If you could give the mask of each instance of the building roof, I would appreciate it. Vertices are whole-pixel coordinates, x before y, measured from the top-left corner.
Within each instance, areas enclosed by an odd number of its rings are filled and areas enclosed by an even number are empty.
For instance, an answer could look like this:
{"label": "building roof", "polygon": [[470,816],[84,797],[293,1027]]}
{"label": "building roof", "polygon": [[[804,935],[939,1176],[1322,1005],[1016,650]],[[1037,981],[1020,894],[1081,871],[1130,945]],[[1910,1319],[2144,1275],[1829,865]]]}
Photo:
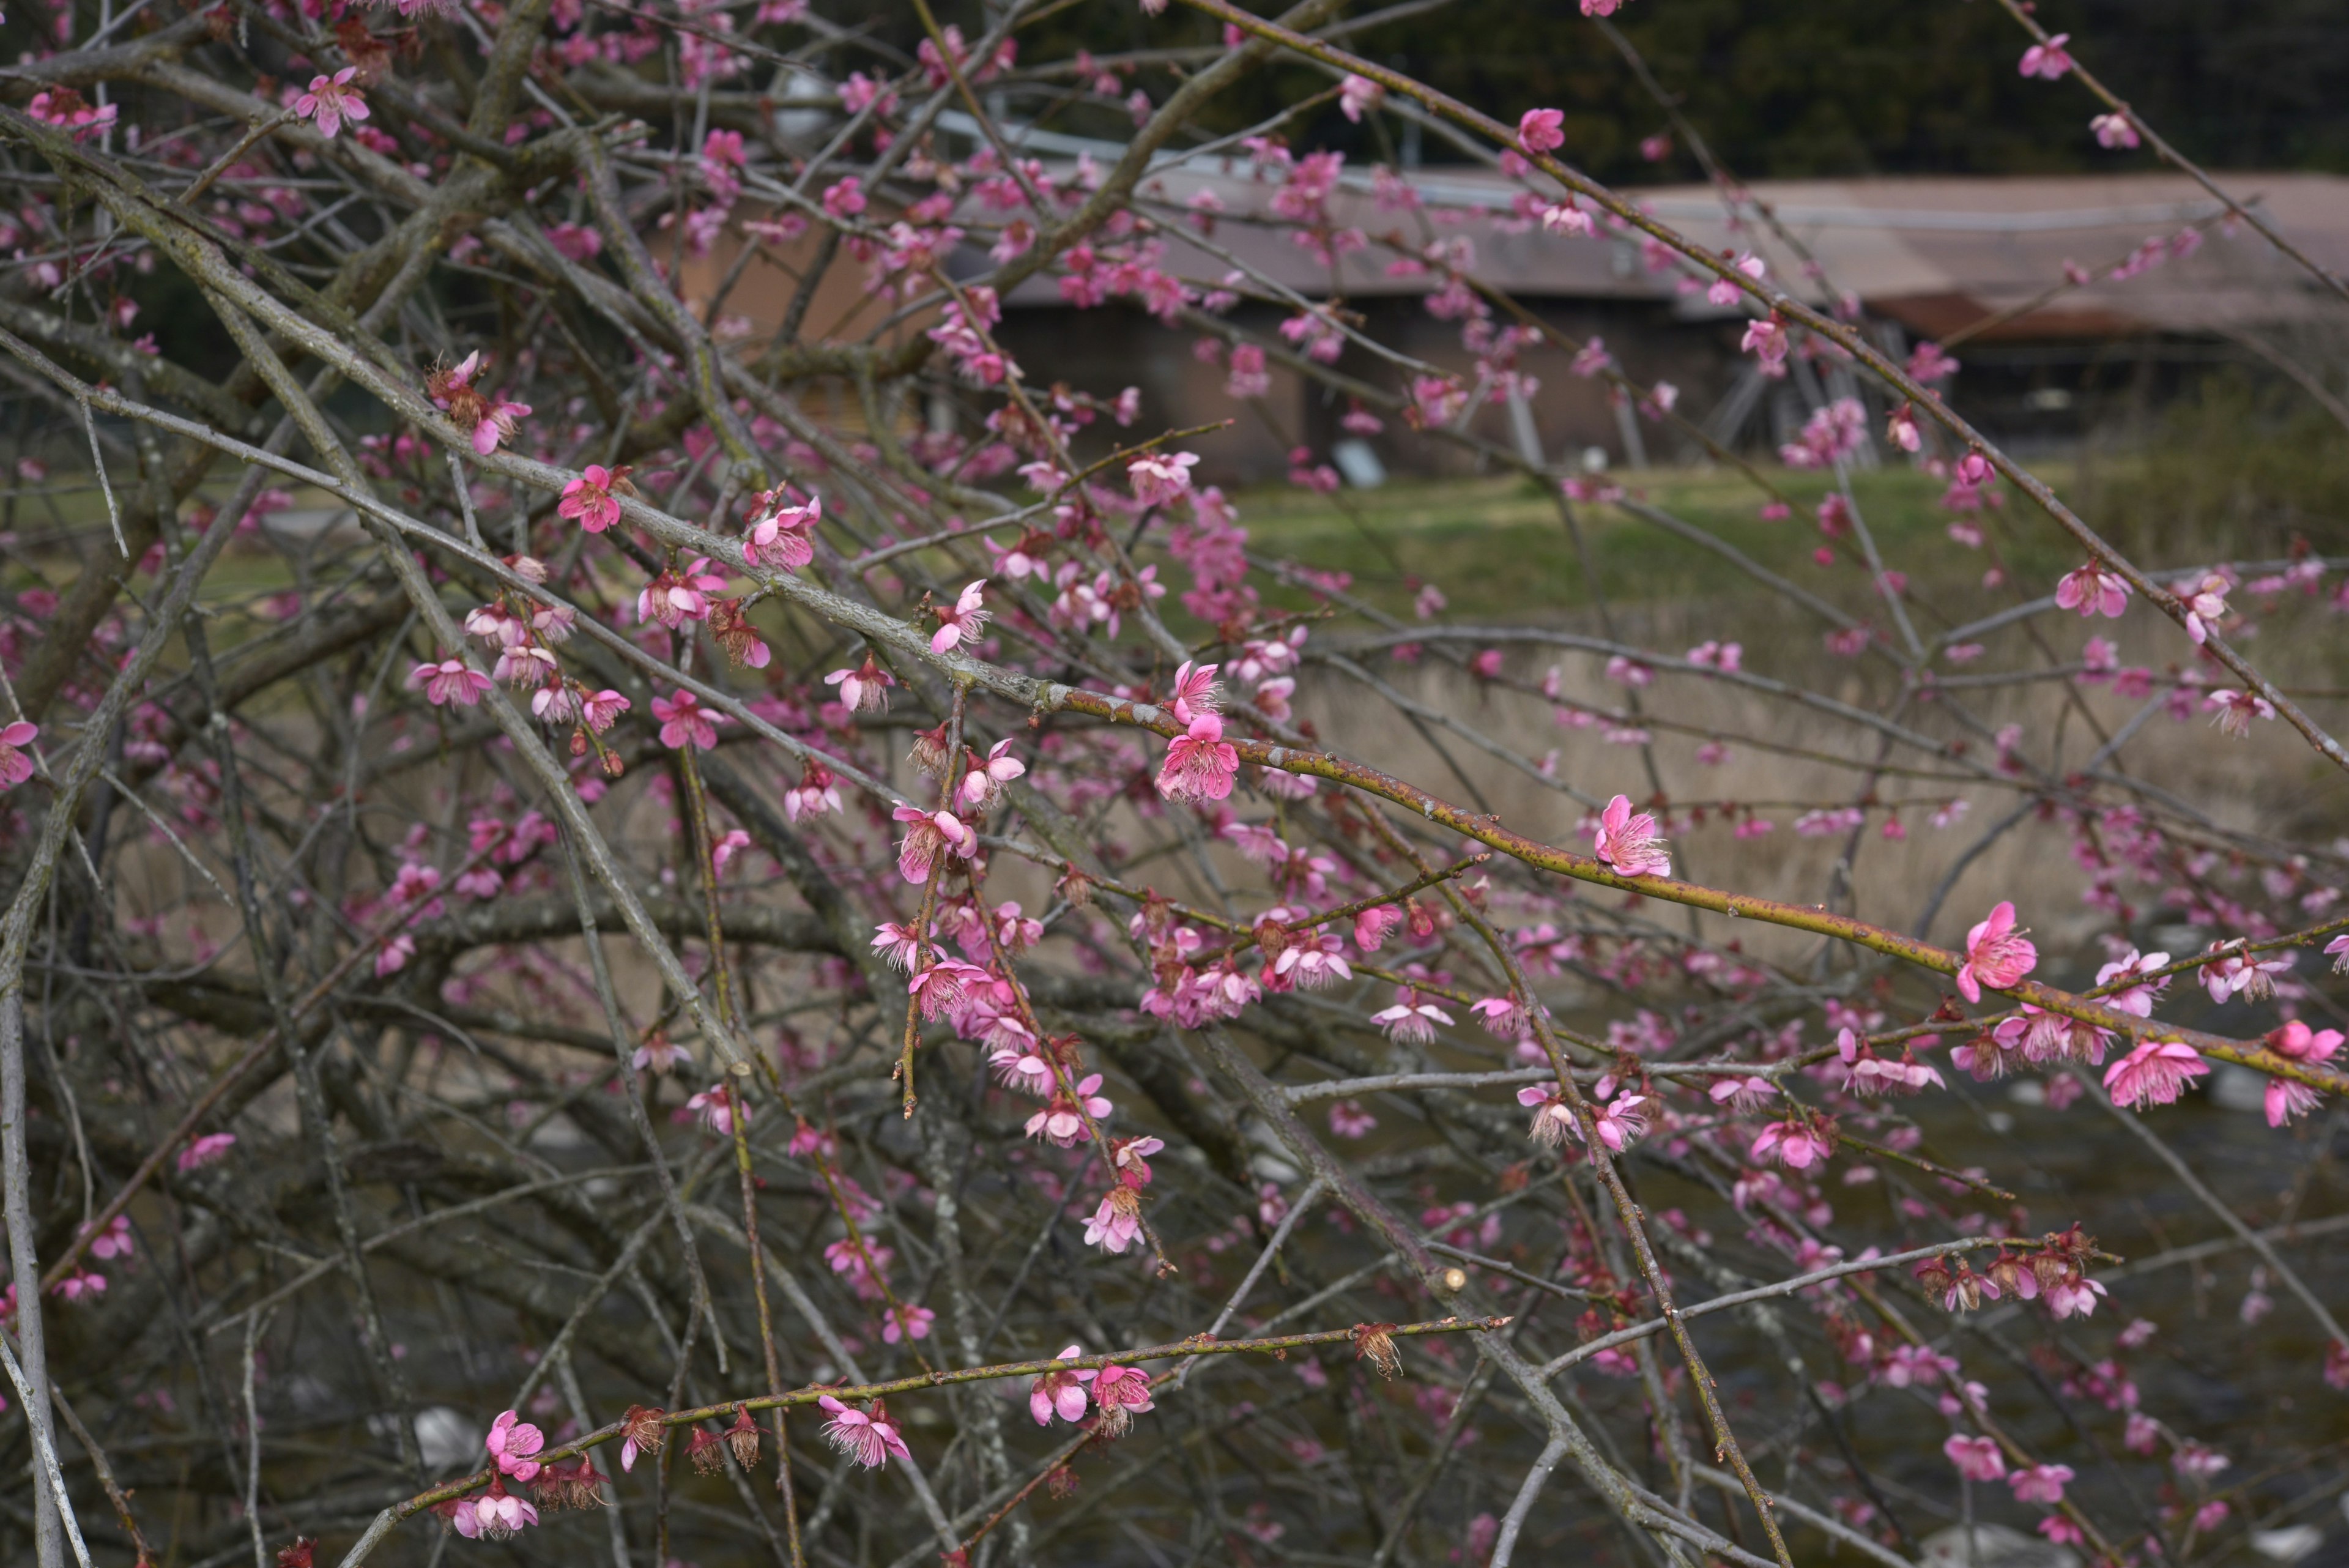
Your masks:
{"label": "building roof", "polygon": [[[1855,295],[1873,311],[1934,337],[2032,303],[2077,268],[2090,279],[1989,330],[2007,337],[2110,337],[2153,331],[2220,335],[2337,317],[2340,303],[2254,233],[2225,221],[2225,206],[2183,174],[1910,176],[1756,182],[1750,191],[1814,259],[1825,287]],[[1237,261],[1307,297],[1372,298],[1428,293],[1433,280],[1392,270],[1392,263],[1434,239],[1464,238],[1473,248],[1475,277],[1523,298],[1646,299],[1668,303],[1689,318],[1725,316],[1669,265],[1658,271],[1634,236],[1554,236],[1511,209],[1522,188],[1493,170],[1426,167],[1404,177],[1421,205],[1417,213],[1378,192],[1368,171],[1347,170],[1329,204],[1337,226],[1359,230],[1371,244],[1329,265],[1268,213],[1279,182],[1237,158],[1162,161],[1143,182],[1143,203],[1167,221],[1168,270],[1204,288],[1216,285]],[[2229,173],[2222,183],[2329,271],[2349,274],[2349,178],[2307,173]],[[1710,249],[1755,251],[1777,276],[1817,296],[1798,254],[1754,216],[1733,222],[1712,186],[1629,188],[1621,193]],[[1204,192],[1224,209],[1203,244],[1182,218]],[[1006,302],[1015,307],[1058,303],[1054,284],[1038,277]]]}

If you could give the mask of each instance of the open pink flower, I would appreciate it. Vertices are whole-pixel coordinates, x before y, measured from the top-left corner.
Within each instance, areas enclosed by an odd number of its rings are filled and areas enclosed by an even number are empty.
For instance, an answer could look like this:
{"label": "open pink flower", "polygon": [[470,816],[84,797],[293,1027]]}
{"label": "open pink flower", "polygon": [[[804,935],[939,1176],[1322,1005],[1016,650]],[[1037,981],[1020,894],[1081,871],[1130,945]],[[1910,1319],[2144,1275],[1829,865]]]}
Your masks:
{"label": "open pink flower", "polygon": [[2036,967],[2036,949],[2016,927],[2014,908],[2010,900],[1996,904],[1986,919],[1969,929],[1966,945],[1967,959],[1955,973],[1956,986],[1970,1002],[1980,1002],[1983,987],[2000,991],[2016,983]]}
{"label": "open pink flower", "polygon": [[1187,733],[1174,740],[1154,784],[1160,793],[1171,800],[1221,800],[1228,797],[1239,766],[1237,748],[1224,740],[1221,718],[1205,711],[1190,721]]}
{"label": "open pink flower", "polygon": [[915,806],[900,806],[895,809],[894,819],[906,826],[906,837],[900,843],[898,859],[900,872],[905,880],[917,887],[928,883],[941,854],[950,853],[968,861],[977,851],[977,838],[973,830],[951,811],[926,812]]}
{"label": "open pink flower", "polygon": [[506,1493],[502,1476],[493,1476],[489,1488],[478,1497],[458,1499],[450,1518],[453,1529],[470,1539],[505,1540],[539,1522],[538,1511],[529,1501]]}
{"label": "open pink flower", "polygon": [[1162,504],[1180,499],[1191,490],[1190,469],[1200,461],[1195,453],[1165,454],[1151,452],[1133,459],[1127,466],[1128,480],[1136,501],[1143,505]]}
{"label": "open pink flower", "polygon": [[1215,678],[1220,667],[1213,663],[1195,665],[1187,660],[1179,666],[1172,684],[1170,709],[1176,721],[1188,724],[1202,715],[1217,715],[1220,711],[1221,691]]}
{"label": "open pink flower", "polygon": [[931,639],[933,652],[940,654],[949,652],[968,641],[975,641],[990,613],[984,607],[984,579],[966,585],[954,606],[938,607],[933,611],[941,624]]}
{"label": "open pink flower", "polygon": [[1569,1134],[1578,1134],[1570,1107],[1562,1090],[1554,1085],[1531,1085],[1519,1088],[1516,1096],[1520,1104],[1535,1112],[1527,1136],[1535,1142],[1545,1147],[1559,1147]]}
{"label": "open pink flower", "polygon": [[1652,814],[1633,813],[1629,797],[1617,794],[1603,811],[1595,833],[1595,854],[1624,876],[1670,876],[1671,860]]}
{"label": "open pink flower", "polygon": [[1092,1385],[1092,1398],[1100,1414],[1100,1430],[1110,1438],[1121,1437],[1130,1425],[1132,1414],[1151,1411],[1154,1407],[1149,1392],[1150,1377],[1137,1367],[1113,1366],[1098,1369],[1080,1369],[1078,1378]]}
{"label": "open pink flower", "polygon": [[461,706],[474,706],[493,685],[490,678],[468,668],[461,659],[450,659],[436,664],[420,664],[412,670],[406,683],[411,690],[422,688],[430,704],[439,706],[452,702]]}
{"label": "open pink flower", "polygon": [[1023,763],[1009,754],[1013,740],[1007,738],[994,743],[984,759],[974,758],[958,788],[963,808],[976,813],[984,811],[1004,786],[1024,775],[1028,770]]}
{"label": "open pink flower", "polygon": [[2247,737],[2252,719],[2272,721],[2276,716],[2275,710],[2265,699],[2249,691],[2225,689],[2212,691],[2204,700],[2205,708],[2216,715],[2213,722],[2222,733],[2239,738]]}
{"label": "open pink flower", "polygon": [[1997,1442],[1989,1437],[1951,1436],[1943,1445],[1943,1452],[1966,1479],[1979,1482],[1997,1480],[2007,1475],[2006,1466]]}
{"label": "open pink flower", "polygon": [[[1044,1374],[1032,1380],[1030,1399],[1030,1413],[1039,1426],[1049,1426],[1055,1413],[1064,1421],[1073,1424],[1082,1419],[1091,1400],[1077,1368]],[[1056,1360],[1072,1360],[1083,1355],[1081,1346],[1072,1343],[1056,1356]]]}
{"label": "open pink flower", "polygon": [[2075,1473],[2071,1467],[2059,1464],[2039,1464],[2013,1471],[2007,1478],[2017,1501],[2054,1505],[2063,1502],[2065,1485],[2074,1479]]}
{"label": "open pink flower", "polygon": [[2140,145],[2140,138],[2129,117],[2123,111],[2093,116],[2090,123],[2092,131],[2100,147],[2109,150],[2130,150]]}
{"label": "open pink flower", "polygon": [[896,684],[894,677],[879,667],[869,652],[863,664],[854,670],[844,669],[833,671],[824,677],[824,684],[839,687],[838,696],[841,705],[852,713],[887,708],[887,690]]}
{"label": "open pink flower", "polygon": [[2017,68],[2022,76],[2049,80],[2059,79],[2073,68],[2074,63],[2064,47],[2068,40],[2068,33],[2050,36],[2044,43],[2035,43],[2023,51]]}
{"label": "open pink flower", "polygon": [[536,1425],[518,1420],[517,1412],[509,1408],[496,1418],[484,1443],[499,1470],[524,1483],[533,1480],[543,1468],[535,1458],[543,1448],[543,1433]]}
{"label": "open pink flower", "polygon": [[1750,1158],[1757,1161],[1775,1159],[1792,1169],[1802,1170],[1825,1160],[1833,1148],[1830,1139],[1805,1119],[1790,1118],[1767,1125],[1750,1148]]}
{"label": "open pink flower", "polygon": [[351,85],[357,72],[355,67],[345,67],[331,76],[315,75],[307,91],[296,99],[294,107],[296,117],[313,119],[321,134],[329,140],[336,135],[344,121],[361,122],[370,118],[369,109],[359,90]]}
{"label": "open pink flower", "polygon": [[1121,1183],[1107,1192],[1087,1222],[1084,1237],[1087,1245],[1097,1246],[1112,1254],[1121,1254],[1141,1236],[1140,1206],[1134,1187]]}
{"label": "open pink flower", "polygon": [[2060,607],[2075,610],[2085,618],[2100,613],[2109,618],[2118,618],[2124,614],[2129,592],[2126,580],[2092,561],[2065,575],[2058,584],[2054,600]]}
{"label": "open pink flower", "polygon": [[1559,109],[1544,108],[1527,110],[1521,118],[1517,134],[1518,144],[1528,153],[1537,154],[1553,151],[1564,145],[1563,115]]}
{"label": "open pink flower", "polygon": [[761,497],[761,505],[752,520],[743,544],[744,557],[751,566],[770,566],[793,572],[806,566],[812,558],[812,535],[822,517],[822,497],[812,497],[803,505],[791,505],[782,492],[777,490]]}
{"label": "open pink flower", "polygon": [[654,715],[660,722],[659,737],[669,749],[683,749],[689,745],[710,750],[717,744],[716,725],[730,722],[727,715],[704,708],[693,692],[679,688],[672,699],[655,698],[651,705]]}
{"label": "open pink flower", "polygon": [[2211,628],[2225,618],[2230,609],[2225,599],[2232,586],[2229,579],[2214,573],[2207,575],[2184,599],[2187,609],[2185,622],[2189,637],[2198,646],[2205,643]]}
{"label": "open pink flower", "polygon": [[30,778],[35,771],[32,759],[24,753],[38,735],[38,726],[27,722],[18,721],[0,729],[0,789],[12,788]]}
{"label": "open pink flower", "polygon": [[234,1134],[216,1133],[195,1137],[176,1157],[177,1168],[183,1175],[213,1164],[225,1158],[237,1140]]}
{"label": "open pink flower", "polygon": [[865,1411],[859,1411],[830,1395],[823,1395],[817,1403],[832,1417],[823,1429],[825,1438],[837,1450],[854,1459],[857,1464],[869,1469],[883,1466],[891,1455],[910,1460],[911,1455],[895,1424],[887,1417],[883,1401],[875,1399]]}
{"label": "open pink flower", "polygon": [[2178,1041],[2163,1041],[2142,1044],[2107,1068],[2103,1080],[2116,1106],[2129,1107],[2174,1103],[2189,1080],[2209,1074],[2209,1066],[2193,1048]]}
{"label": "open pink flower", "polygon": [[599,464],[588,464],[581,476],[566,483],[557,509],[559,516],[577,521],[587,533],[601,533],[621,521],[621,507],[612,493],[614,485],[625,483],[625,469],[616,472]]}

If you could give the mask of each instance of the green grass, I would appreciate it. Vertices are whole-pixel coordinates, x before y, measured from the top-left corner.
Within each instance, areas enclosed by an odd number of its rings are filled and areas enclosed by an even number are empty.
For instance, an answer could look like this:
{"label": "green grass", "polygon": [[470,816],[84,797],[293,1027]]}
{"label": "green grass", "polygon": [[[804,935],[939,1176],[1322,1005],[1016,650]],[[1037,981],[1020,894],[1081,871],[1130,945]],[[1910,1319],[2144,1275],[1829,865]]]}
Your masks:
{"label": "green grass", "polygon": [[[1584,606],[1588,598],[1582,561],[1553,497],[1521,479],[1397,480],[1375,491],[1321,497],[1291,489],[1252,491],[1236,498],[1253,548],[1316,567],[1351,573],[1356,592],[1391,612],[1408,613],[1416,582],[1433,582],[1446,592],[1454,616],[1523,618]],[[1761,493],[1746,476],[1733,471],[1666,470],[1609,475],[1630,494],[1702,529],[1808,589],[1857,608],[1864,605],[1867,586],[1851,560],[1823,569],[1811,557],[1822,542],[1814,510],[1832,486],[1829,475],[1772,468],[1767,476],[1795,506],[1795,516],[1775,523],[1760,518]],[[1612,603],[1707,597],[1752,593],[1754,583],[1733,562],[1609,504],[1576,508],[1601,588]],[[1961,590],[1978,583],[1987,560],[1949,538],[1940,481],[1903,466],[1854,474],[1853,494],[1887,564],[1918,580]],[[2002,556],[2027,580],[2049,579],[2071,564],[2072,549],[2044,517],[2010,499],[1988,524]],[[2060,490],[2071,480],[2068,464],[2039,469]]]}

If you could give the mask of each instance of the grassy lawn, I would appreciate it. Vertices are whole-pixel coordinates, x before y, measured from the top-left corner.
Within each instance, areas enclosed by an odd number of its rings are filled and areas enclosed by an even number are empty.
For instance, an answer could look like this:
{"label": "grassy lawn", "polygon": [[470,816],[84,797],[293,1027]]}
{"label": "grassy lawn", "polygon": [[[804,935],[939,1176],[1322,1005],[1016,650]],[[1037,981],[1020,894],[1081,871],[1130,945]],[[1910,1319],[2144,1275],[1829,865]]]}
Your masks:
{"label": "grassy lawn", "polygon": [[[1288,488],[1251,491],[1236,498],[1254,548],[1318,567],[1352,573],[1356,592],[1390,611],[1408,614],[1415,582],[1433,582],[1446,592],[1453,615],[1526,618],[1588,602],[1583,566],[1556,501],[1545,491],[1516,478],[1394,481],[1377,490],[1323,497]],[[1711,533],[1768,567],[1827,597],[1857,606],[1865,587],[1848,562],[1823,569],[1811,557],[1822,542],[1814,509],[1833,486],[1828,475],[1773,468],[1768,476],[1796,506],[1795,516],[1775,523],[1760,518],[1761,493],[1735,471],[1662,470],[1607,475],[1633,496]],[[1617,603],[1749,593],[1754,585],[1733,563],[1610,504],[1576,508],[1605,595]],[[1978,582],[1988,560],[1948,537],[1949,514],[1939,505],[1943,483],[1903,466],[1854,474],[1853,496],[1886,561],[1918,580],[1959,587]],[[2050,580],[2071,564],[2073,551],[2049,522],[2011,500],[1984,522],[2002,556],[2028,581]],[[2063,464],[2040,470],[2060,490],[2070,477]]]}

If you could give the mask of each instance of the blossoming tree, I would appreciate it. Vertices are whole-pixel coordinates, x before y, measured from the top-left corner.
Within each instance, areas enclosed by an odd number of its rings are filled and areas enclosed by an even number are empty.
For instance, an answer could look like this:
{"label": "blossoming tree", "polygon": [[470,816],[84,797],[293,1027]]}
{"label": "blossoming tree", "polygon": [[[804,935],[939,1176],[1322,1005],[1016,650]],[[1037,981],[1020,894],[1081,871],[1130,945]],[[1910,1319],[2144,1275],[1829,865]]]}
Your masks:
{"label": "blossoming tree", "polygon": [[[1971,422],[1942,344],[1896,356],[1727,169],[1708,164],[1751,249],[1713,253],[1582,173],[1560,109],[1465,105],[1355,54],[1335,0],[1262,16],[1218,0],[1144,3],[1133,48],[1037,57],[1060,7],[659,4],[43,5],[0,114],[12,262],[0,290],[0,356],[22,408],[0,639],[0,1132],[5,1132],[9,1562],[427,1563],[512,1548],[528,1561],[873,1563],[1917,1562],[1943,1524],[2000,1520],[2087,1559],[2139,1563],[2216,1552],[2327,1478],[2349,1356],[2315,1254],[2339,1047],[2344,753],[2307,672],[2337,680],[2343,562],[2301,547],[2137,560]],[[1584,574],[1534,617],[1480,617],[1476,583],[1355,579],[1252,545],[1241,504],[1197,474],[1216,432],[1165,429],[1143,395],[1006,350],[1003,304],[1020,289],[1189,331],[1253,420],[1278,369],[1344,400],[1346,435],[1406,429],[1536,483],[1568,538],[1605,529],[1726,562],[1795,636],[1681,638],[1645,585]],[[1513,300],[1399,174],[1311,145],[1324,106],[1356,125],[1434,133],[1498,173],[1528,244],[1621,246],[1742,319],[1730,340],[1811,408],[1772,468],[1713,446],[1780,550],[1476,433],[1552,350],[1633,420],[1708,443],[1674,387]],[[1216,230],[1151,183],[1186,159],[1232,160],[1268,194],[1257,221],[1325,258],[1377,249],[1408,272],[1474,371],[1444,369],[1244,265],[1186,276],[1165,238]],[[2088,73],[2095,50],[2011,2],[2027,76],[2082,96],[2084,137],[2158,150],[2208,184],[2240,243],[2301,254]],[[2252,1356],[2300,1402],[2254,1477],[2147,1358]],[[1851,480],[1878,450],[1931,472],[1967,571],[1889,560]],[[2257,1190],[2179,1151],[2215,1075],[2252,1087]],[[2176,1308],[2170,1268],[2248,1270],[2240,1335]],[[784,318],[748,332],[727,298],[761,254],[796,269]],[[1219,133],[1233,88],[1271,72],[1297,96],[1271,123]],[[1127,127],[1112,161],[1050,153],[1064,116]],[[1356,184],[1392,199],[1392,234],[1339,225],[1330,203]],[[1291,481],[1344,502],[1336,454],[1303,445]],[[844,277],[863,312],[812,334],[809,302]],[[1828,482],[1798,545],[1785,479]],[[687,297],[688,260],[738,257],[712,295]],[[2252,775],[2300,781],[2292,812],[2258,810]]]}

